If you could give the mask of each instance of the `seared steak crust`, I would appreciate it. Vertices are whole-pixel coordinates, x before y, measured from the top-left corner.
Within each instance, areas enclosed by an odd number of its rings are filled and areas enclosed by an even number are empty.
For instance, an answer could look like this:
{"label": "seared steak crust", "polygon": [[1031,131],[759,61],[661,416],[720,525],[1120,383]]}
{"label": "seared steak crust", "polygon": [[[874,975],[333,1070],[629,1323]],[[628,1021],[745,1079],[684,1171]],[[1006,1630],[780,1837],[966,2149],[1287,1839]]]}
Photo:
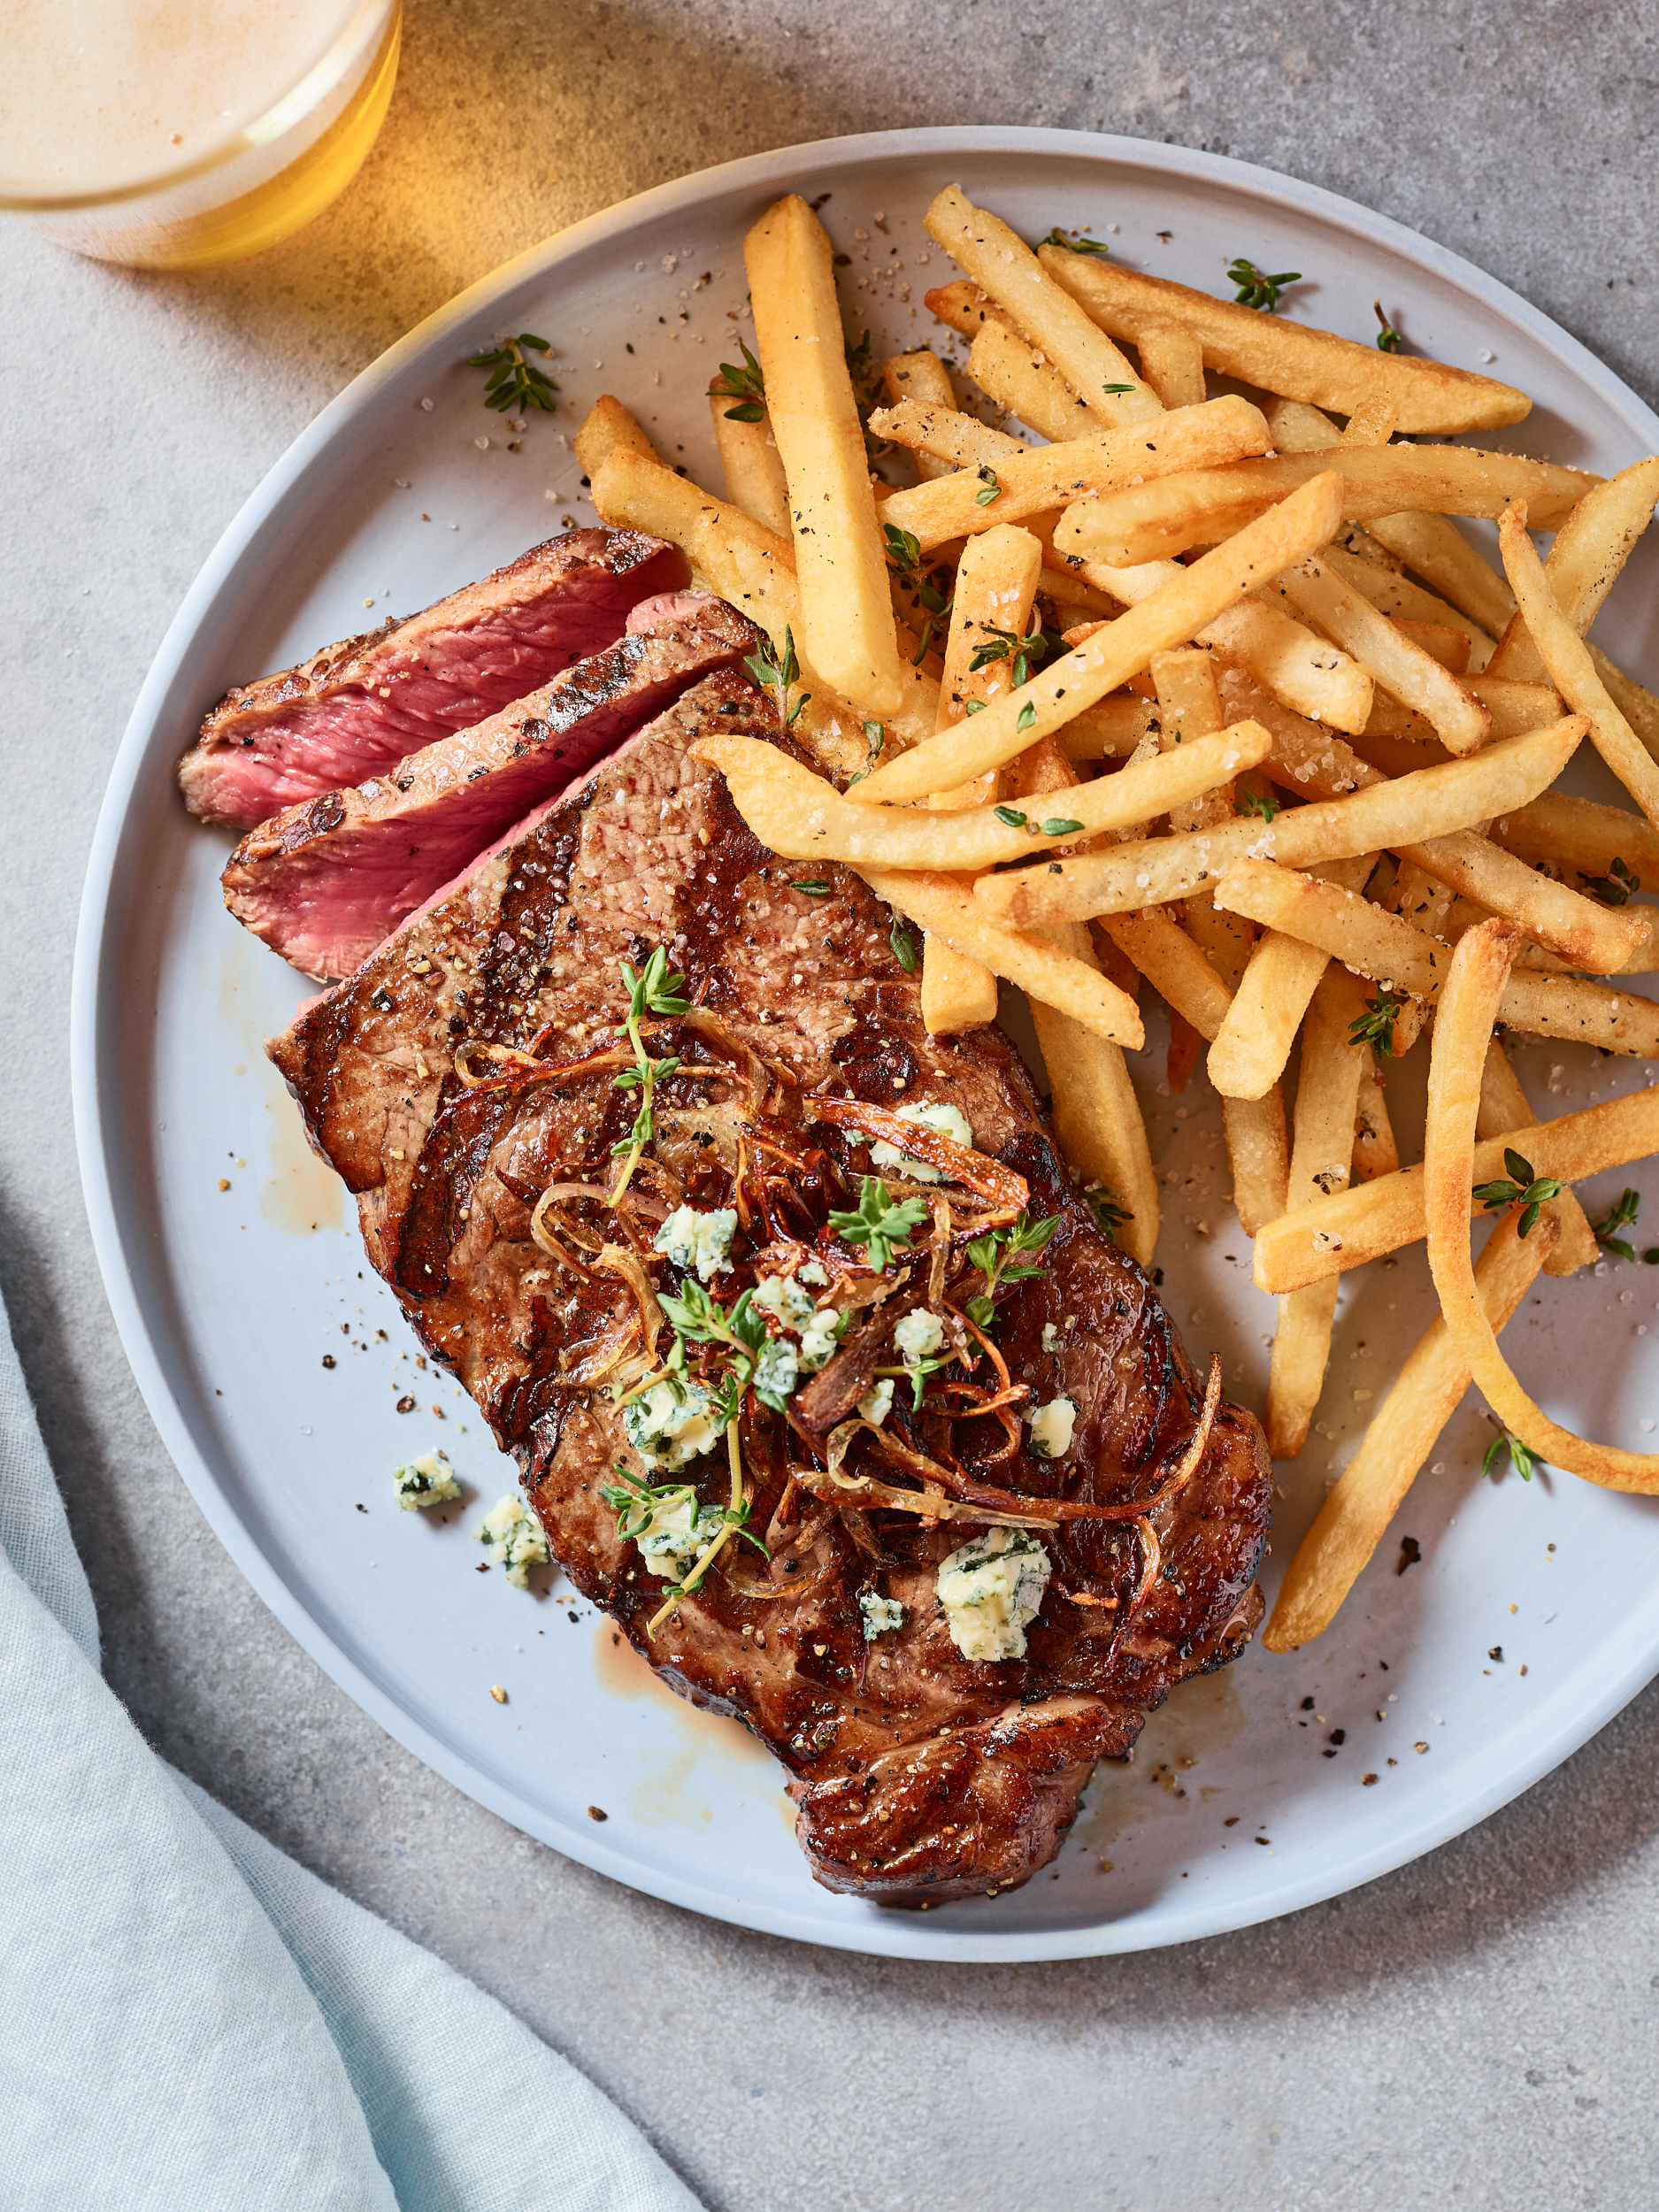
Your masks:
{"label": "seared steak crust", "polygon": [[204,819],[247,829],[286,808],[358,783],[434,741],[479,722],[622,635],[629,611],[641,600],[680,585],[686,571],[678,550],[642,534],[595,528],[567,532],[411,618],[389,618],[376,629],[324,649],[301,665],[232,689],[205,718],[197,742],[180,763],[179,780],[188,807]]}
{"label": "seared steak crust", "polygon": [[[887,1902],[933,1901],[1021,1883],[1056,1852],[1095,1758],[1122,1756],[1176,1681],[1232,1657],[1254,1628],[1271,1482],[1261,1431],[1248,1412],[1223,1404],[1190,1480],[1168,1482],[1200,1423],[1202,1391],[1146,1278],[1104,1237],[1053,1147],[1021,1063],[999,1030],[930,1039],[921,1021],[918,985],[889,943],[890,917],[855,875],[783,864],[757,841],[691,744],[718,733],[777,736],[770,704],[738,678],[708,680],[273,1042],[314,1141],[357,1194],[366,1246],[434,1356],[453,1366],[518,1463],[557,1558],[684,1695],[747,1723],[789,1770],[800,1839],[821,1882]],[[1056,1459],[1033,1455],[1023,1424],[964,1417],[947,1425],[958,1471],[1029,1500],[1130,1505],[1164,1493],[1144,1520],[1071,1519],[1040,1532],[1054,1570],[1024,1658],[975,1663],[960,1655],[933,1596],[938,1562],[984,1524],[826,1504],[789,1472],[825,1455],[807,1429],[752,1405],[741,1446],[772,1564],[733,1546],[649,1639],[664,1588],[599,1494],[617,1463],[635,1461],[606,1385],[640,1310],[634,1289],[595,1255],[626,1218],[580,1194],[606,1187],[638,1100],[613,1086],[621,962],[664,945],[698,1012],[654,1025],[651,1050],[683,1056],[659,1098],[654,1160],[641,1166],[639,1253],[669,1204],[726,1205],[739,1180],[749,1195],[720,1298],[805,1242],[868,1304],[882,1286],[822,1225],[871,1164],[850,1111],[943,1099],[967,1116],[977,1148],[1025,1180],[1032,1212],[1060,1217],[1038,1276],[1000,1294],[993,1333],[1012,1373],[1041,1402],[1064,1392],[1079,1409],[1071,1446]],[[903,1384],[883,1434],[928,1454],[943,1450],[931,1415],[910,1416]],[[893,1311],[927,1299],[926,1231],[892,1273]],[[531,1215],[550,1184],[562,1186],[563,1259],[534,1240]],[[874,1591],[905,1607],[902,1627],[867,1642],[858,1598]],[[524,1048],[546,1027],[540,1071],[481,1055],[480,1047]],[[709,1503],[725,1497],[725,1451],[688,1471]],[[678,1272],[649,1259],[657,1288],[678,1288]],[[958,1220],[975,1202],[947,1185]]]}
{"label": "seared steak crust", "polygon": [[409,755],[386,774],[280,811],[241,840],[222,874],[227,905],[238,919],[305,973],[329,978],[350,974],[400,922],[470,866],[488,846],[579,777],[698,679],[754,652],[760,633],[723,602],[703,597],[694,613],[669,626],[630,633],[481,723]]}

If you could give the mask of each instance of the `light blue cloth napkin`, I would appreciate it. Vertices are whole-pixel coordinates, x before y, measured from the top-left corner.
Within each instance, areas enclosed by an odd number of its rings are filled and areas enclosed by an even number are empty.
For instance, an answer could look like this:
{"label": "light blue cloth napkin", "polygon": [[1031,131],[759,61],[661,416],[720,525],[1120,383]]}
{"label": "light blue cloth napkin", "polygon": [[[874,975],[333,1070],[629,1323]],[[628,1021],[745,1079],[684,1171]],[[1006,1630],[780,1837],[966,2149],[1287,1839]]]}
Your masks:
{"label": "light blue cloth napkin", "polygon": [[606,2097],[484,1993],[285,1856],[155,1756],[99,1675],[96,1615],[0,1310],[0,2203],[11,2212],[474,2212],[523,2207],[569,2212],[696,2212],[695,2200]]}

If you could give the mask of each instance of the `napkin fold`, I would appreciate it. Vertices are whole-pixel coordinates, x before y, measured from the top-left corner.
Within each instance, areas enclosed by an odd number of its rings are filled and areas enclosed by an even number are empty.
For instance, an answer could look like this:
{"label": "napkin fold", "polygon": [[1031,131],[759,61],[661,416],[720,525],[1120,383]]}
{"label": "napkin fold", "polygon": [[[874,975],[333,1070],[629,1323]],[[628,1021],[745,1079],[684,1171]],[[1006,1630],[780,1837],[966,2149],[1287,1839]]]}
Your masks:
{"label": "napkin fold", "polygon": [[9,2212],[494,2212],[523,2206],[572,2212],[695,2212],[696,2200],[607,2098],[484,1992],[288,1859],[152,1753],[99,1673],[96,1615],[0,1308],[0,2194]]}

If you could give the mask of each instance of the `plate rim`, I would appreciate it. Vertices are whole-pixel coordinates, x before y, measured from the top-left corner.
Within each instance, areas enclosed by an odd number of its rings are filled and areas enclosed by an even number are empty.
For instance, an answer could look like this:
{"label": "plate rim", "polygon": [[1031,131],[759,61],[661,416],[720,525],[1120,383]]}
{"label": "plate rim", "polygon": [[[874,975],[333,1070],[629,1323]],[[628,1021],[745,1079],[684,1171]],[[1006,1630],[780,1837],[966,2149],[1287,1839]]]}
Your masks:
{"label": "plate rim", "polygon": [[158,645],[116,751],[90,845],[75,940],[70,1005],[71,1098],[81,1185],[95,1254],[123,1349],[150,1417],[180,1475],[226,1550],[277,1619],[352,1701],[430,1769],[516,1828],[626,1886],[709,1917],[775,1936],[871,1955],[956,1962],[1020,1963],[1129,1954],[1234,1932],[1350,1893],[1476,1827],[1570,1758],[1659,1672],[1659,1640],[1609,1677],[1600,1694],[1535,1744],[1531,1755],[1439,1816],[1425,1816],[1348,1860],[1335,1880],[1315,1873],[1267,1883],[1241,1913],[1236,1901],[1206,1914],[1195,1896],[1176,1928],[1106,1919],[1091,1927],[1050,1931],[947,1930],[918,1916],[872,1912],[868,1925],[814,1919],[815,1890],[803,1888],[802,1910],[761,1908],[635,1862],[574,1828],[553,1839],[539,1810],[458,1755],[370,1679],[281,1578],[196,1442],[141,1305],[126,1253],[139,1227],[124,1217],[104,1142],[99,1040],[104,1016],[102,949],[119,917],[112,902],[127,819],[146,772],[158,709],[180,673],[211,603],[304,471],[413,359],[426,355],[488,303],[614,236],[718,193],[787,184],[807,171],[846,170],[876,159],[1023,153],[1088,158],[1177,175],[1287,207],[1404,257],[1503,312],[1596,389],[1652,450],[1659,450],[1659,416],[1582,342],[1502,282],[1432,239],[1329,189],[1233,157],[1117,134],[1015,126],[964,124],[849,134],[746,156],[652,187],[552,234],[477,280],[368,364],[298,434],[248,496],[204,562]]}

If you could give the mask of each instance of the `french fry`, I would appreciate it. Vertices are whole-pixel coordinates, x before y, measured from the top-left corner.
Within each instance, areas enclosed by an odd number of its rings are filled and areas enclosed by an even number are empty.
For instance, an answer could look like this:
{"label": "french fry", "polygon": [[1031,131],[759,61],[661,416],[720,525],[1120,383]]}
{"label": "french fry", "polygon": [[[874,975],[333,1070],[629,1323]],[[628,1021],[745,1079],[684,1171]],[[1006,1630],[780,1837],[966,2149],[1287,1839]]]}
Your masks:
{"label": "french fry", "polygon": [[[1578,968],[1597,972],[1616,972],[1647,937],[1640,917],[1613,911],[1524,865],[1484,838],[1465,831],[1400,849],[1402,857],[1421,866],[1450,887],[1519,922],[1528,935]],[[1344,741],[1283,709],[1236,671],[1227,670],[1221,680],[1225,710],[1234,721],[1245,716],[1259,720],[1274,740],[1270,771],[1287,792],[1330,796],[1377,787],[1383,780]]]}
{"label": "french fry", "polygon": [[1356,1118],[1353,1159],[1354,1181],[1368,1181],[1398,1170],[1401,1161],[1386,1101],[1385,1080],[1373,1048],[1367,1048],[1367,1064],[1362,1074]]}
{"label": "french fry", "polygon": [[[890,403],[895,406],[910,399],[931,406],[956,410],[956,398],[948,369],[931,349],[924,349],[912,353],[892,357],[883,365],[883,386]],[[916,464],[919,476],[926,480],[949,472],[951,464],[926,452],[917,454]]]}
{"label": "french fry", "polygon": [[[1516,735],[1560,718],[1564,710],[1560,695],[1548,685],[1496,679],[1477,672],[1460,680],[1486,710],[1490,719],[1490,735],[1494,738]],[[1435,744],[1440,742],[1429,723],[1384,696],[1378,697],[1363,736],[1366,744],[1379,737],[1397,737],[1415,744]]]}
{"label": "french fry", "polygon": [[1093,412],[1109,426],[1137,423],[1161,412],[1161,403],[1122,354],[1019,237],[1002,219],[973,205],[956,186],[949,186],[936,196],[924,219],[930,235],[955,259],[971,279],[1002,307],[1024,335],[1044,352]]}
{"label": "french fry", "polygon": [[1470,637],[1467,630],[1462,626],[1417,621],[1404,618],[1393,618],[1396,630],[1445,670],[1458,677],[1468,672],[1470,658]]}
{"label": "french fry", "polygon": [[1586,641],[1594,665],[1610,695],[1650,756],[1659,761],[1659,697],[1623,672],[1595,643]]}
{"label": "french fry", "polygon": [[975,381],[997,404],[1046,438],[1060,443],[1079,437],[1096,426],[1097,419],[1045,356],[1015,332],[989,320],[974,334],[969,354],[969,370]]}
{"label": "french fry", "polygon": [[1490,734],[1490,717],[1480,701],[1341,576],[1314,557],[1275,579],[1276,588],[1303,614],[1357,659],[1395,700],[1423,716],[1448,750],[1459,754],[1475,751]]}
{"label": "french fry", "polygon": [[[1208,1066],[1211,1084],[1224,1098],[1252,1102],[1272,1094],[1286,1065],[1297,1030],[1327,965],[1327,955],[1302,940],[1271,929],[1258,938],[1225,1018],[1212,1042]],[[1374,856],[1368,854],[1328,864],[1323,873],[1347,892],[1362,890],[1374,865]]]}
{"label": "french fry", "polygon": [[787,542],[789,534],[788,503],[782,465],[766,418],[753,421],[735,419],[730,394],[723,391],[709,394],[711,422],[729,502]]}
{"label": "french fry", "polygon": [[[983,806],[943,813],[856,804],[856,791],[844,797],[810,771],[764,741],[733,737],[708,739],[698,752],[726,774],[734,802],[757,836],[785,857],[912,869],[942,869],[959,873],[1057,849],[1079,837],[1087,837],[1156,815],[1254,764],[1266,750],[1265,733],[1244,725],[1085,785],[1068,795],[1064,814]],[[995,704],[972,721],[990,719]]]}
{"label": "french fry", "polygon": [[[899,491],[883,504],[883,519],[913,534],[924,550],[1002,523],[1048,513],[1084,492],[1110,494],[1133,482],[1210,471],[1212,465],[1237,455],[1264,454],[1270,442],[1265,422],[1252,403],[1231,396],[1117,430],[1097,430],[1063,444],[1032,448],[1008,442],[1018,449],[963,466],[950,477]],[[942,420],[944,411],[920,409],[908,403],[872,416],[872,433],[933,450],[947,441],[960,452],[964,437],[979,449],[995,450],[981,425],[964,433]]]}
{"label": "french fry", "polygon": [[1193,333],[1174,321],[1149,321],[1142,326],[1137,342],[1142,374],[1166,409],[1201,403],[1207,396],[1202,346]]}
{"label": "french fry", "polygon": [[1056,532],[1056,549],[1087,560],[1122,567],[1175,555],[1225,538],[1336,462],[1343,477],[1342,520],[1367,522],[1402,509],[1494,518],[1514,501],[1527,503],[1536,527],[1554,527],[1600,480],[1575,471],[1520,457],[1451,446],[1391,446],[1243,460],[1161,476],[1069,508]]}
{"label": "french fry", "polygon": [[[1556,533],[1544,572],[1550,588],[1567,622],[1583,637],[1652,517],[1659,495],[1659,457],[1639,462],[1609,479],[1581,500]],[[1522,614],[1517,611],[1498,643],[1492,663],[1493,673],[1521,680],[1540,680],[1545,673],[1544,664]]]}
{"label": "french fry", "polygon": [[1152,704],[1135,693],[1116,693],[1064,723],[1055,734],[1070,759],[1075,762],[1129,757],[1145,735],[1155,715]]}
{"label": "french fry", "polygon": [[[1659,1491],[1659,1457],[1593,1443],[1556,1425],[1534,1403],[1504,1360],[1492,1326],[1481,1307],[1469,1245],[1473,1187],[1481,1179],[1476,1125],[1486,1044],[1521,935],[1511,924],[1496,919],[1469,933],[1457,949],[1441,1000],[1431,1057],[1423,1187],[1429,1261],[1450,1339],[1504,1427],[1554,1465],[1612,1489],[1645,1494]],[[1528,1138],[1527,1157],[1534,1159],[1549,1124]]]}
{"label": "french fry", "polygon": [[[1316,990],[1304,1024],[1287,1194],[1292,1208],[1348,1187],[1363,1054],[1349,1041],[1349,1025],[1363,1012],[1357,987],[1340,969],[1328,968]],[[1328,1357],[1338,1285],[1322,1282],[1281,1297],[1271,1355],[1264,1422],[1270,1451],[1276,1459],[1299,1456],[1321,1394]]]}
{"label": "french fry", "polygon": [[972,280],[963,278],[926,291],[923,298],[931,313],[961,334],[972,340],[986,326],[995,325],[1018,335],[1014,319]]}
{"label": "french fry", "polygon": [[[1045,450],[984,423],[957,407],[954,397],[948,401],[926,400],[919,395],[908,395],[872,415],[872,433],[910,449],[949,463],[952,469],[975,469],[984,464],[998,465],[1005,460],[1027,460]],[[1079,434],[1089,451],[1101,434],[1098,425],[1089,420]]]}
{"label": "french fry", "polygon": [[952,876],[865,866],[860,872],[876,895],[925,930],[935,934],[1025,991],[1028,997],[1054,1008],[1112,1043],[1139,1051],[1144,1046],[1144,1028],[1133,1000],[1083,960],[1061,952],[1043,941],[986,923],[965,887]]}
{"label": "french fry", "polygon": [[1514,598],[1506,582],[1447,516],[1420,511],[1372,518],[1366,526],[1374,538],[1494,639],[1501,635],[1515,611]]}
{"label": "french fry", "polygon": [[[1536,1125],[1537,1118],[1502,1044],[1494,1035],[1487,1047],[1477,1117],[1477,1137],[1500,1137],[1505,1132]],[[1569,1275],[1597,1260],[1600,1248],[1580,1203],[1571,1189],[1564,1187],[1559,1196],[1547,1202],[1542,1211],[1555,1225],[1558,1234],[1543,1263],[1544,1271],[1555,1276]]]}
{"label": "french fry", "polygon": [[[1189,741],[1217,733],[1224,726],[1210,655],[1200,648],[1186,648],[1154,654],[1148,666],[1156,693],[1160,720],[1159,749],[1167,752]],[[1195,829],[1233,816],[1233,786],[1222,785],[1184,806],[1170,810],[1171,828],[1180,830]]]}
{"label": "french fry", "polygon": [[579,466],[590,480],[596,477],[604,462],[616,451],[627,451],[653,463],[661,461],[646,432],[623,403],[609,394],[602,396],[593,405],[572,442]]}
{"label": "french fry", "polygon": [[1481,626],[1440,596],[1423,588],[1395,570],[1356,556],[1340,542],[1325,549],[1325,563],[1382,612],[1395,620],[1460,628],[1469,645],[1468,670],[1477,675],[1484,673],[1494,649],[1493,638]]}
{"label": "french fry", "polygon": [[[1439,1316],[1409,1356],[1370,1424],[1359,1451],[1329,1494],[1289,1565],[1263,1641],[1268,1650],[1282,1654],[1307,1643],[1326,1628],[1379,1545],[1417,1475],[1470,1385],[1470,1369]],[[1517,1310],[1556,1238],[1542,1221],[1525,1241],[1517,1237],[1513,1221],[1505,1220],[1491,1236],[1472,1278],[1481,1310],[1494,1332],[1501,1331]]]}
{"label": "french fry", "polygon": [[[1154,652],[1187,641],[1261,579],[1317,549],[1330,534],[1340,480],[1329,474],[1315,480],[1234,538],[1202,557],[1110,626],[1037,673],[1029,683],[979,715],[880,767],[856,788],[861,802],[892,803],[953,787],[1000,764],[1110,693],[1145,666]],[[1164,425],[1147,426],[1148,440]]]}
{"label": "french fry", "polygon": [[1592,742],[1651,821],[1659,826],[1659,769],[1610,697],[1581,638],[1559,605],[1527,531],[1525,508],[1508,508],[1500,522],[1500,540],[1507,572],[1525,623],[1553,682],[1568,703],[1590,718]]}
{"label": "french fry", "polygon": [[1545,862],[1568,877],[1606,878],[1616,861],[1648,883],[1659,883],[1659,832],[1642,814],[1549,790],[1525,807],[1495,819],[1487,833],[1493,841],[1533,866]]}
{"label": "french fry", "polygon": [[[627,449],[616,449],[593,478],[592,495],[596,510],[610,525],[639,528],[681,546],[695,575],[766,631],[779,653],[793,635],[809,703],[795,732],[830,772],[850,776],[866,768],[871,757],[863,714],[829,683],[801,645],[801,612],[790,545],[736,507],[712,497],[663,465]],[[887,749],[900,749],[934,732],[938,710],[937,684],[923,670],[905,668],[901,710],[885,722]]]}
{"label": "french fry", "polygon": [[[971,702],[985,703],[1012,687],[1011,656],[976,666],[985,648],[1025,634],[1041,564],[1041,548],[1029,534],[1006,525],[970,541],[958,565],[940,695],[940,727],[964,718]],[[957,952],[939,938],[925,940],[922,995],[923,1023],[930,1033],[946,1033],[993,1021],[997,1010],[997,981],[991,971]],[[955,792],[937,794],[923,803],[934,810],[950,810],[990,804],[997,798],[995,772]]]}
{"label": "french fry", "polygon": [[[1421,1240],[1426,1233],[1423,1167],[1416,1164],[1338,1195],[1305,1205],[1267,1225],[1255,1241],[1254,1279],[1258,1288],[1274,1294],[1305,1286]],[[1505,1148],[1519,1148],[1539,1176],[1571,1182],[1659,1153],[1659,1089],[1641,1091],[1549,1121],[1527,1124],[1477,1143],[1471,1184],[1502,1176]],[[1479,1048],[1483,1066],[1490,1023]]]}
{"label": "french fry", "polygon": [[[1128,1215],[1114,1234],[1143,1270],[1152,1266],[1160,1219],[1160,1201],[1143,1121],[1120,1048],[1035,999],[1030,1008],[1053,1094],[1052,1119],[1063,1152],[1088,1185],[1103,1185]],[[1051,740],[1025,754],[1019,764],[1019,796],[1068,790],[1076,783],[1075,772]],[[1084,925],[1062,925],[1045,940],[1089,966],[1101,966]]]}
{"label": "french fry", "polygon": [[1125,268],[1118,264],[1044,246],[1037,257],[1045,269],[1114,337],[1136,344],[1146,322],[1177,321],[1198,337],[1207,365],[1266,390],[1351,416],[1382,398],[1394,403],[1400,431],[1456,433],[1520,422],[1532,406],[1525,395],[1497,381],[1419,357],[1387,352]]}
{"label": "french fry", "polygon": [[1399,426],[1400,406],[1396,396],[1386,392],[1371,395],[1354,408],[1341,435],[1343,446],[1382,446],[1387,444]]}
{"label": "french fry", "polygon": [[1377,781],[1342,798],[1282,810],[1271,823],[1248,817],[1212,829],[1120,846],[1115,851],[1084,854],[1039,870],[984,877],[974,891],[988,917],[1021,927],[1125,911],[1187,895],[1242,858],[1263,857],[1302,868],[1386,849],[1432,851],[1448,832],[1525,802],[1552,783],[1585,734],[1582,718],[1571,718],[1547,729],[1490,745],[1474,756],[1389,781]]}
{"label": "french fry", "polygon": [[[1336,886],[1261,859],[1246,859],[1230,867],[1215,890],[1217,905],[1300,940],[1378,983],[1436,1001],[1451,964],[1453,949],[1406,921]],[[1517,970],[1503,996],[1501,1018],[1510,1029],[1594,1045],[1602,1051],[1659,1058],[1659,1005],[1638,995],[1572,977]]]}
{"label": "french fry", "polygon": [[[1240,667],[1287,707],[1340,731],[1356,732],[1365,729],[1374,705],[1371,675],[1346,653],[1293,618],[1278,602],[1250,595],[1228,608],[1194,633],[1197,641],[1227,664]],[[1181,574],[1180,565],[1171,561],[1147,564],[1132,570],[1110,569],[1091,562],[1080,572],[1128,605],[1136,605]]]}
{"label": "french fry", "polygon": [[1259,1100],[1221,1098],[1224,1131],[1233,1178],[1234,1204],[1245,1233],[1252,1237],[1286,1210],[1288,1177],[1288,1146],[1282,1093],[1275,1082]]}
{"label": "french fry", "polygon": [[1176,1011],[1206,1041],[1214,1037],[1231,1004],[1233,995],[1199,948],[1170,915],[1154,911],[1104,917],[1102,926],[1111,940]]}
{"label": "french fry", "polygon": [[871,488],[864,434],[848,373],[830,241],[810,206],[797,195],[787,195],[767,211],[745,238],[745,258],[754,304],[756,347],[764,369],[769,418],[787,482],[802,616],[799,645],[839,691],[872,717],[895,716],[903,699],[882,541]]}

